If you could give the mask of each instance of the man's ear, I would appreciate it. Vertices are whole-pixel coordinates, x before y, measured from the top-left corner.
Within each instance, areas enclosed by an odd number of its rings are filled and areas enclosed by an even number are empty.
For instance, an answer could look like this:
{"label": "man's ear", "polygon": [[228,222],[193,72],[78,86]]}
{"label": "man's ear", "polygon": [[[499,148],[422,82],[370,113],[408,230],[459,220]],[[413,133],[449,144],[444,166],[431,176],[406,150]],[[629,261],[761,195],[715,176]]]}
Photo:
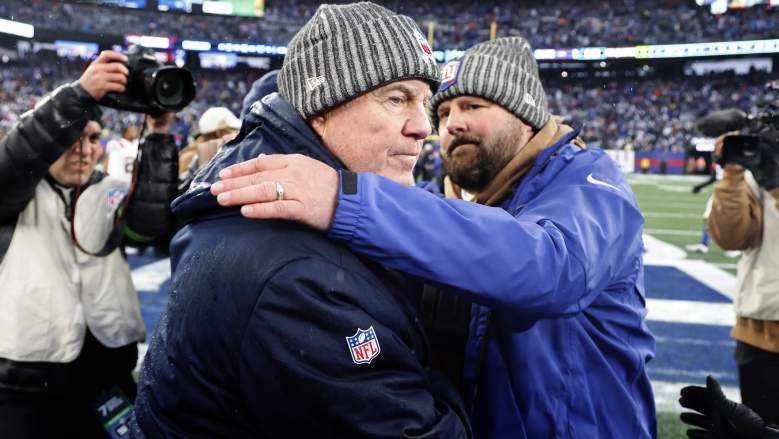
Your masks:
{"label": "man's ear", "polygon": [[309,124],[311,127],[320,138],[323,138],[326,131],[326,119],[325,115],[318,115],[313,117],[309,120]]}

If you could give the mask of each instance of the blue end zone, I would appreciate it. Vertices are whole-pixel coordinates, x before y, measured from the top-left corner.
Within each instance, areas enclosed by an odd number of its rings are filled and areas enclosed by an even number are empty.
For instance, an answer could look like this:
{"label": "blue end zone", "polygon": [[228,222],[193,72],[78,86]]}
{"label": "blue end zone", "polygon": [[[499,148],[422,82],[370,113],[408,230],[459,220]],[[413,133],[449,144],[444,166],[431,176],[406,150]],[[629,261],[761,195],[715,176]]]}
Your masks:
{"label": "blue end zone", "polygon": [[692,278],[687,274],[673,267],[661,266],[645,266],[645,285],[647,297],[651,298],[660,299],[683,300],[722,303],[729,303],[732,301],[727,297]]}

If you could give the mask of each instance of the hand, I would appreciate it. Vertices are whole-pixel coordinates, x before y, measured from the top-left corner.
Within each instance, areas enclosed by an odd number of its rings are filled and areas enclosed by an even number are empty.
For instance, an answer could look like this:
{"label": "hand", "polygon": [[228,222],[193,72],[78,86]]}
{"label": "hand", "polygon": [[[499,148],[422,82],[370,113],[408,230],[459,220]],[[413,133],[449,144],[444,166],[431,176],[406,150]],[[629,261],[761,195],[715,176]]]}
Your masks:
{"label": "hand", "polygon": [[87,92],[92,98],[98,101],[104,97],[106,93],[111,92],[121,93],[125,91],[129,71],[123,63],[127,63],[127,57],[120,53],[112,51],[103,51],[87,68],[79,79],[79,83]]}
{"label": "hand", "polygon": [[702,414],[686,412],[680,415],[681,421],[701,429],[689,429],[686,434],[693,439],[733,439],[771,437],[773,430],[768,429],[768,424],[753,411],[746,406],[727,399],[722,391],[718,382],[713,377],[707,376],[707,387],[691,386],[686,387],[681,390],[681,397],[679,401],[682,406],[696,411]]}
{"label": "hand", "polygon": [[[221,181],[211,185],[211,191],[222,206],[243,205],[241,212],[244,217],[257,219],[281,219],[297,221],[320,231],[325,231],[330,228],[337,204],[339,179],[337,171],[320,161],[298,154],[290,155],[264,155],[224,169],[219,174]],[[284,196],[282,200],[277,200],[276,182],[283,184]]]}
{"label": "hand", "polygon": [[174,117],[174,112],[165,112],[160,115],[156,116],[148,116],[146,120],[147,120],[147,126],[150,133],[163,134],[169,134],[171,124]]}

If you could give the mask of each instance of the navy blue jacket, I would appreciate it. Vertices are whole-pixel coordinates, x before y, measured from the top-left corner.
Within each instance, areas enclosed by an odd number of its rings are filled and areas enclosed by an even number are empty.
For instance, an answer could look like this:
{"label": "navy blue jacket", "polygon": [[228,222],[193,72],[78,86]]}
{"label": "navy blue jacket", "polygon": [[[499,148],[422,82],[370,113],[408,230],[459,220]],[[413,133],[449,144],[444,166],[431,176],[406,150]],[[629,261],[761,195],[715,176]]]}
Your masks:
{"label": "navy blue jacket", "polygon": [[199,173],[189,191],[173,203],[175,214],[188,223],[175,237],[171,247],[172,289],[169,306],[152,340],[140,377],[136,412],[137,424],[147,437],[327,437],[448,438],[470,437],[467,417],[452,387],[426,368],[427,344],[411,299],[416,286],[376,264],[360,258],[344,247],[301,225],[282,221],[252,221],[241,217],[237,209],[221,209],[207,189],[221,168],[266,153],[305,153],[341,170],[343,166],[329,153],[295,110],[276,93],[265,97],[246,118],[240,133]]}

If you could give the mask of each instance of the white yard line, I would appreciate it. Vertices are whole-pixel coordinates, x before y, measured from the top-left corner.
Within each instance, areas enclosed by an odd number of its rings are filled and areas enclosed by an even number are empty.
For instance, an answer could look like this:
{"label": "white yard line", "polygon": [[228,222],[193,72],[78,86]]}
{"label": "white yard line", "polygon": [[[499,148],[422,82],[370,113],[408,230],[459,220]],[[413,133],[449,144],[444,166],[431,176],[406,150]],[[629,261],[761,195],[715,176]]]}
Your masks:
{"label": "white yard line", "polygon": [[690,214],[692,213],[682,213],[664,212],[642,211],[642,214],[647,218],[666,218],[689,219],[702,219],[702,214],[700,213]]}
{"label": "white yard line", "polygon": [[132,271],[132,276],[133,282],[137,291],[156,292],[159,290],[161,284],[171,277],[170,260],[168,257],[160,260],[143,266]]}
{"label": "white yard line", "polygon": [[717,303],[697,301],[662,299],[652,299],[650,298],[646,300],[646,305],[648,312],[647,319],[653,321],[690,324],[703,324],[707,325],[732,326],[735,324],[735,313],[732,303]]}
{"label": "white yard line", "polygon": [[694,231],[673,229],[656,229],[646,229],[644,230],[646,233],[660,235],[668,235],[689,236],[700,236],[702,232],[698,231]]}

